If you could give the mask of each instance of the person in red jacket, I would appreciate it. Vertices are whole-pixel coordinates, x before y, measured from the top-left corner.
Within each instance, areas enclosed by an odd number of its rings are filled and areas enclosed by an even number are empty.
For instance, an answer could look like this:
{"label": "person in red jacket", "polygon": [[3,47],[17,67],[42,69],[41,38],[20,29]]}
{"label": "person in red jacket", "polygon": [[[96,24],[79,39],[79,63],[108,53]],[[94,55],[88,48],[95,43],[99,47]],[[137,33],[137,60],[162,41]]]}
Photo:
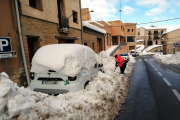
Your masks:
{"label": "person in red jacket", "polygon": [[127,61],[126,61],[119,55],[115,55],[116,61],[115,65],[116,67],[119,66],[121,71],[121,74],[124,74],[124,69],[125,71]]}

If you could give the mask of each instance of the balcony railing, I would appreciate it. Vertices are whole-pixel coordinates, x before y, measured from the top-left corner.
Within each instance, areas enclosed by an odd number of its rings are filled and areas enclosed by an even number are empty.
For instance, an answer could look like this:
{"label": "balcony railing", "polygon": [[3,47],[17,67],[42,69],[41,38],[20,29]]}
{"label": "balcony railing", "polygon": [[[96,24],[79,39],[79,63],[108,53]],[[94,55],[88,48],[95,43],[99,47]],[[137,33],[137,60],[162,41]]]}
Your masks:
{"label": "balcony railing", "polygon": [[61,19],[59,23],[59,31],[62,32],[67,32],[68,34],[69,30],[69,18],[63,16],[59,19]]}
{"label": "balcony railing", "polygon": [[158,36],[154,36],[154,39],[159,39],[159,37]]}

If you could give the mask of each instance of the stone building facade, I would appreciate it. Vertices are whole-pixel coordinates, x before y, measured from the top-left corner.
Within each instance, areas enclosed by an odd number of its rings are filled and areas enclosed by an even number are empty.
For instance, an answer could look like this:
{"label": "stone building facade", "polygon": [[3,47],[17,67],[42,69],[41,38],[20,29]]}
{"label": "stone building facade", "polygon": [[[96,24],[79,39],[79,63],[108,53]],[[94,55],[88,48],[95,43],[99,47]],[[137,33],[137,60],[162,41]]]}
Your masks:
{"label": "stone building facade", "polygon": [[131,50],[136,50],[136,23],[124,23],[125,33],[125,40],[127,44],[128,52],[129,54]]}
{"label": "stone building facade", "polygon": [[[163,39],[164,37],[163,42],[163,50],[164,54],[173,54],[178,51],[180,51],[180,28],[176,29],[172,31],[166,32],[163,34]],[[173,48],[173,43],[178,43],[178,47]]]}

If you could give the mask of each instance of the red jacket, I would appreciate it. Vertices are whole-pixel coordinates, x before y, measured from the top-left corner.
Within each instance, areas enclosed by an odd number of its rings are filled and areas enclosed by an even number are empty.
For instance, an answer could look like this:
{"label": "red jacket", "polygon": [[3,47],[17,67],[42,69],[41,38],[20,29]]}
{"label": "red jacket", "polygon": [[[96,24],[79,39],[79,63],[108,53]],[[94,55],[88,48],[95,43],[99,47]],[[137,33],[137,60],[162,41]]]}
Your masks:
{"label": "red jacket", "polygon": [[119,54],[116,59],[116,63],[117,62],[119,67],[121,67],[123,64],[124,60]]}

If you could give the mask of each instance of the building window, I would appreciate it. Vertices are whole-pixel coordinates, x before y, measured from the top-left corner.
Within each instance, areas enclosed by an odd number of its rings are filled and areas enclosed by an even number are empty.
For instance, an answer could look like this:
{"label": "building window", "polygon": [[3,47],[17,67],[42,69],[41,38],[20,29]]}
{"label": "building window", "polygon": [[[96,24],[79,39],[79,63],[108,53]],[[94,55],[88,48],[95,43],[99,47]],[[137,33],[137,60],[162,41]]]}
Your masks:
{"label": "building window", "polygon": [[36,8],[40,10],[43,10],[43,7],[42,0],[29,0],[29,6],[34,7],[32,8]]}
{"label": "building window", "polygon": [[78,19],[77,21],[77,12],[73,11],[73,22],[76,23],[77,23]]}
{"label": "building window", "polygon": [[139,35],[140,35],[139,31],[138,34]]}
{"label": "building window", "polygon": [[132,31],[133,33],[133,28]]}
{"label": "building window", "polygon": [[92,45],[93,51],[94,49],[94,43],[93,41]]}
{"label": "building window", "polygon": [[134,36],[127,36],[127,42],[136,42],[134,40]]}
{"label": "building window", "polygon": [[127,29],[127,32],[130,32],[130,29]]}
{"label": "building window", "polygon": [[129,50],[134,50],[135,48],[135,46],[129,46]]}

